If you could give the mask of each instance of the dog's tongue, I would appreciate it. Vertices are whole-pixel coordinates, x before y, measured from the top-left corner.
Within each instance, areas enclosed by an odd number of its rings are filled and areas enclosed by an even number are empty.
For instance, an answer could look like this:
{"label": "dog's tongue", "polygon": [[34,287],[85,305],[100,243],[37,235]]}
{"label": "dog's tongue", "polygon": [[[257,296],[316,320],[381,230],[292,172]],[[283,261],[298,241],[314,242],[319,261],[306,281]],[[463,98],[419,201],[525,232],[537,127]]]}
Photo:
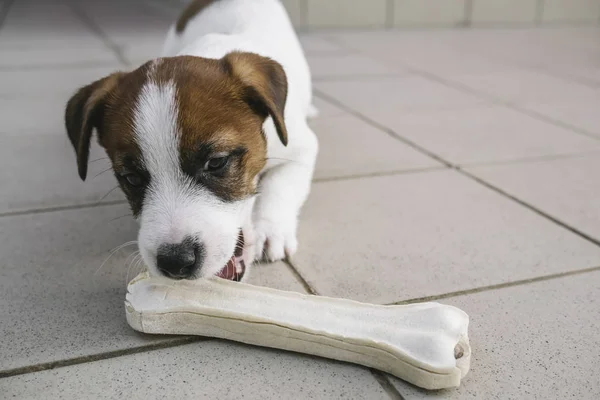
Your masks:
{"label": "dog's tongue", "polygon": [[234,254],[228,262],[217,275],[217,276],[221,278],[235,281],[239,281],[243,277],[245,270],[245,264],[243,258],[243,253],[244,239],[242,234],[240,233]]}
{"label": "dog's tongue", "polygon": [[237,274],[236,267],[236,258],[237,257],[233,256],[232,257],[219,273],[216,275],[221,278],[230,280],[234,280]]}

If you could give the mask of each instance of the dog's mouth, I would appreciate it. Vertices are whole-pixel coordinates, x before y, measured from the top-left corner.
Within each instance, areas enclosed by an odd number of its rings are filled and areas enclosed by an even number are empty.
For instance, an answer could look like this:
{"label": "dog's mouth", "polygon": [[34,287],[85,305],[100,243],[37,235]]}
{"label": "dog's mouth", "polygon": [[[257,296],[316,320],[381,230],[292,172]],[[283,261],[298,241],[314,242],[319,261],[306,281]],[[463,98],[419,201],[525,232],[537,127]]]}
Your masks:
{"label": "dog's mouth", "polygon": [[233,256],[231,258],[227,263],[216,275],[221,278],[238,282],[242,279],[246,270],[245,262],[243,258],[244,254],[244,237],[242,232],[240,231]]}

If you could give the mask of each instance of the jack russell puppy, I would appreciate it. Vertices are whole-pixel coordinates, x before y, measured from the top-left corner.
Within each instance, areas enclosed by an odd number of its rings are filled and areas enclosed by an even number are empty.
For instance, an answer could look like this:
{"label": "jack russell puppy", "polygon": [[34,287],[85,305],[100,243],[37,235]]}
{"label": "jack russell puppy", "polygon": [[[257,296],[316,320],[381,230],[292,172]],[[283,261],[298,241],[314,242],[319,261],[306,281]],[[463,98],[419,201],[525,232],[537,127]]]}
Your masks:
{"label": "jack russell puppy", "polygon": [[306,122],[316,111],[312,105],[311,75],[300,44],[284,8],[278,0],[196,0],[191,2],[167,35],[162,58],[147,62],[132,72],[116,72],[79,89],[67,103],[65,115],[66,130],[76,153],[79,175],[85,181],[92,130],[96,130],[99,142],[110,158],[115,175],[140,225],[138,240],[139,250],[150,273],[177,279],[192,279],[213,276],[240,281],[254,259],[280,260],[295,253],[298,245],[296,235],[299,212],[308,195],[318,148],[317,138]]}

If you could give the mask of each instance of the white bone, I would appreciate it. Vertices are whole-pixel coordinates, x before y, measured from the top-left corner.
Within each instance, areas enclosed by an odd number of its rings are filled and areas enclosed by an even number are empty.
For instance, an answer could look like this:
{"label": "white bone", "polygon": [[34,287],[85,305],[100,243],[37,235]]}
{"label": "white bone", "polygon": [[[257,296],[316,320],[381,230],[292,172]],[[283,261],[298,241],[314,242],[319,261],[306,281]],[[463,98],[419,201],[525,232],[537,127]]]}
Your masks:
{"label": "white bone", "polygon": [[132,328],[145,333],[198,335],[226,339],[255,345],[299,352],[363,365],[387,372],[425,389],[439,389],[459,386],[461,379],[468,373],[471,353],[468,339],[468,315],[458,308],[433,302],[407,305],[371,305],[354,301],[288,292],[215,278],[192,281],[174,281],[162,278],[150,278],[147,273],[143,273],[130,282],[125,300],[127,320]]}

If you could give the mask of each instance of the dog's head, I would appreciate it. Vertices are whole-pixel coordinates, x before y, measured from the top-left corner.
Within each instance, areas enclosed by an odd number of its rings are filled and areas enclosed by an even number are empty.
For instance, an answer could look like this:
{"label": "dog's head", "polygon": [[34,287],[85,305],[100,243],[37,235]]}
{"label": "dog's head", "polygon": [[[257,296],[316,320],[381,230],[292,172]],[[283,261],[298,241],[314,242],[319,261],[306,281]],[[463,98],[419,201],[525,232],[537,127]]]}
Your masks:
{"label": "dog's head", "polygon": [[266,162],[266,139],[262,128],[265,120],[271,117],[282,143],[287,145],[287,134],[283,116],[287,93],[287,81],[282,67],[272,60],[250,53],[231,53],[219,60],[182,56],[151,61],[130,73],[117,72],[80,89],[67,103],[65,119],[68,136],[75,149],[79,174],[82,179],[86,178],[91,135],[95,128],[101,146],[105,148],[120,186],[128,199],[134,216],[140,221],[139,249],[150,272],[175,278],[195,278],[215,275],[236,280],[244,273],[241,227],[248,218],[257,189],[258,176]]}

